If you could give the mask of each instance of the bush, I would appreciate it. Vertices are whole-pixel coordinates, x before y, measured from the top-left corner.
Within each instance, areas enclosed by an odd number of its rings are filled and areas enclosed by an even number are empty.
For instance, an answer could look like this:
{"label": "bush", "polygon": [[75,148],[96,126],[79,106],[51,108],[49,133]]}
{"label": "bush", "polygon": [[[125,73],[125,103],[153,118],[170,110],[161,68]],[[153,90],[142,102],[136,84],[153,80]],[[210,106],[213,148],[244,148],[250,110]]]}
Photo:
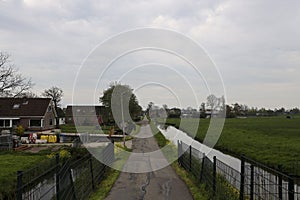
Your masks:
{"label": "bush", "polygon": [[[59,151],[59,155],[60,159],[64,160],[70,158],[71,157],[71,153],[67,150],[65,149],[63,149]],[[49,155],[46,156],[49,158],[54,158],[57,153],[55,152],[53,152]]]}
{"label": "bush", "polygon": [[17,127],[16,127],[15,131],[17,135],[22,136],[24,133],[25,129],[20,125]]}

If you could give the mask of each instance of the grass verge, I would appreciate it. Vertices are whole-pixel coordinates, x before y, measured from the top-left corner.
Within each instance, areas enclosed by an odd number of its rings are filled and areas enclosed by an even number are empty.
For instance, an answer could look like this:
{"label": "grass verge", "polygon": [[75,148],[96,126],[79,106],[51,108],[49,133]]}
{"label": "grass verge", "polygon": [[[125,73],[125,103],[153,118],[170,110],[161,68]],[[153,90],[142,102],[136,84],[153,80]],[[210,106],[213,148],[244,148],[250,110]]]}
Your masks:
{"label": "grass verge", "polygon": [[115,161],[113,165],[113,168],[109,168],[109,169],[105,174],[105,176],[102,182],[98,185],[98,189],[91,195],[89,199],[92,200],[102,200],[106,198],[111,190],[115,182],[118,178],[121,172],[120,170],[122,169],[128,158],[132,149],[130,149],[125,146],[125,148],[120,144],[115,144]]}
{"label": "grass verge", "polygon": [[94,192],[90,197],[89,199],[92,200],[102,200],[106,198],[109,193],[115,182],[118,178],[120,174],[120,171],[110,168],[109,169],[105,174],[105,177],[103,181],[102,181],[98,187],[99,189]]}
{"label": "grass verge", "polygon": [[209,196],[206,190],[205,189],[205,185],[203,184],[199,184],[194,176],[186,171],[178,165],[177,159],[177,150],[176,146],[170,143],[170,141],[165,138],[163,134],[159,131],[155,125],[151,122],[150,126],[152,131],[152,132],[156,134],[154,136],[157,142],[159,147],[160,147],[166,158],[169,162],[173,162],[171,165],[177,174],[185,183],[189,189],[193,197],[193,199],[198,200],[208,200]]}
{"label": "grass verge", "polygon": [[179,177],[183,180],[188,187],[192,195],[194,200],[206,200],[210,199],[208,193],[205,189],[205,185],[203,184],[199,184],[196,179],[193,175],[189,173],[178,165],[178,162],[173,162],[171,166],[175,171]]}

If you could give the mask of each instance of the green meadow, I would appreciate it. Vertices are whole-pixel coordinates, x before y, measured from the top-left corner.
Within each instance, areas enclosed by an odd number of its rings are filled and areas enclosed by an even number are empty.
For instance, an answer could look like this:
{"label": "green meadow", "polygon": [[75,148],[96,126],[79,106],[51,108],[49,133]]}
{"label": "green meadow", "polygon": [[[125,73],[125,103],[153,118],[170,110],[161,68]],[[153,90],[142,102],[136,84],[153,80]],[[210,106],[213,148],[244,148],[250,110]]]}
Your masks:
{"label": "green meadow", "polygon": [[16,152],[8,151],[4,151],[0,153],[0,199],[13,199],[16,197],[12,195],[15,193],[17,178],[17,172],[18,170],[22,170],[30,168],[47,158],[46,156],[48,152],[42,153],[38,153],[34,154],[32,153]]}
{"label": "green meadow", "polygon": [[[296,116],[291,119],[288,119],[283,116],[279,117],[264,117],[242,118],[232,118],[226,119],[220,138],[214,148],[226,153],[236,156],[244,155],[255,160],[265,164],[273,168],[277,168],[281,164],[283,169],[287,173],[300,175],[300,117]],[[210,119],[200,119],[200,122],[196,119],[188,118],[190,119],[182,119],[186,125],[179,128],[191,135],[193,128],[197,125],[198,121],[199,125],[195,139],[201,142],[203,142],[209,125]],[[180,123],[180,119],[170,119],[166,122],[179,127]]]}

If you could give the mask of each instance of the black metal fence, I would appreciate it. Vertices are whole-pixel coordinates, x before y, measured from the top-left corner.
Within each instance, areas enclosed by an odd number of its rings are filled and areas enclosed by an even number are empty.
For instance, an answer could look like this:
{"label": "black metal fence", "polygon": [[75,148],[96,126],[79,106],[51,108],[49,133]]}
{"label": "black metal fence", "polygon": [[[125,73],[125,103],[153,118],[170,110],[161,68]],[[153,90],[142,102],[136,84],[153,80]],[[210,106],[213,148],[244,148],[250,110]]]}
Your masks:
{"label": "black metal fence", "polygon": [[178,154],[181,155],[178,160],[180,165],[195,176],[199,182],[204,183],[213,196],[212,199],[222,199],[226,200],[231,199],[238,199],[242,200],[246,199],[252,200],[256,199],[261,200],[300,200],[300,191],[299,178],[288,175],[283,173],[278,170],[272,169],[260,163],[245,157],[241,157],[241,164],[238,170],[217,159],[216,156],[211,160],[198,150],[182,142],[178,141]]}
{"label": "black metal fence", "polygon": [[[53,199],[60,200],[87,199],[91,193],[95,188],[95,186],[101,182],[104,176],[107,166],[96,159],[89,153],[77,159],[72,159],[64,160],[59,157],[59,154],[56,154],[56,157],[45,161],[30,170],[17,172],[17,180],[16,199],[20,200],[24,199],[28,200]],[[110,143],[102,152],[103,160],[107,163],[114,161],[114,144]]]}

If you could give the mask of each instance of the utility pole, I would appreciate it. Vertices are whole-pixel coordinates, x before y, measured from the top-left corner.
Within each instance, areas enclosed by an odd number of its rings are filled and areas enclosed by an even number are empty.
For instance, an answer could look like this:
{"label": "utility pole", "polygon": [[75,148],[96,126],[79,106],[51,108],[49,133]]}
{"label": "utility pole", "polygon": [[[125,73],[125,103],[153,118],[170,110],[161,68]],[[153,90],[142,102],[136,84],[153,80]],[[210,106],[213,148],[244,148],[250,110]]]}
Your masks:
{"label": "utility pole", "polygon": [[120,97],[121,101],[121,110],[122,124],[123,138],[123,145],[125,148],[125,125],[124,118],[123,103],[123,95],[125,92],[121,94],[121,99]]}

